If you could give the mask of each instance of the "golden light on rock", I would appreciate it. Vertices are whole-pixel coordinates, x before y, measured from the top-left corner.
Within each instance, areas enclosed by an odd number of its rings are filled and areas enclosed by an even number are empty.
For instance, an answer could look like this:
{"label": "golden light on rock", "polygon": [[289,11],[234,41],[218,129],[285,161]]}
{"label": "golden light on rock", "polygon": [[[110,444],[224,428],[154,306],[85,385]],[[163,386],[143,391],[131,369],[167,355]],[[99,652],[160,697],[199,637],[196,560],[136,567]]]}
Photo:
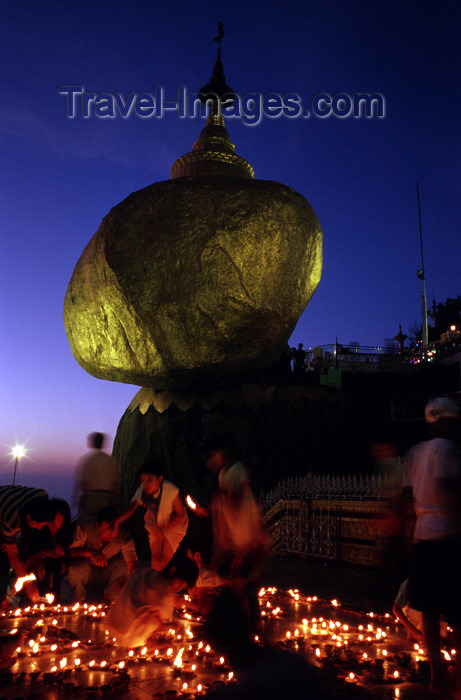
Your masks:
{"label": "golden light on rock", "polygon": [[[217,156],[225,127],[219,126],[220,138],[216,140],[216,124],[211,123],[209,141],[202,131],[199,162],[186,159],[175,171],[173,180],[156,183],[134,193],[110,211],[78,260],[64,300],[64,324],[75,357],[84,369],[96,377],[139,385],[184,390],[244,378],[254,371],[275,363],[319,282],[322,263],[322,236],[319,222],[307,200],[295,190],[277,182],[254,180],[245,166],[240,177],[236,177],[236,162],[220,161]],[[190,165],[195,175],[178,176],[178,168],[185,173]]]}

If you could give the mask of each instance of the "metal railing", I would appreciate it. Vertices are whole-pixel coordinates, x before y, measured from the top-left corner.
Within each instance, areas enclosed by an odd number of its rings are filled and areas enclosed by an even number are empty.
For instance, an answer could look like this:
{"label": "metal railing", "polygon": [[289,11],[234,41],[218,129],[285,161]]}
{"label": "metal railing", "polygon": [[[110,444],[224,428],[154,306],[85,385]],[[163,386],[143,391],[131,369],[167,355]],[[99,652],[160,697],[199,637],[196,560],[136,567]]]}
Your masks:
{"label": "metal railing", "polygon": [[298,500],[321,499],[384,499],[389,498],[393,485],[391,478],[386,475],[367,474],[363,475],[316,475],[309,472],[306,476],[290,477],[280,482],[268,492],[261,495],[260,504],[263,512],[269,511],[278,501],[292,499]]}

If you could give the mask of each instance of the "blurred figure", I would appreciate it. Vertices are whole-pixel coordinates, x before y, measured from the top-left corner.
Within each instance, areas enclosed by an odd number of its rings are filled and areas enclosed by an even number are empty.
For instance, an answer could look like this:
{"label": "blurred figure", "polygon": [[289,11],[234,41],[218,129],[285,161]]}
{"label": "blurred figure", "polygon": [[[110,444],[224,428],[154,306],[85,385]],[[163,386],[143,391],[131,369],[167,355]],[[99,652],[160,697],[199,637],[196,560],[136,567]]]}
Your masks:
{"label": "blurred figure", "polygon": [[405,534],[405,512],[401,489],[402,485],[402,462],[396,445],[389,441],[371,442],[370,447],[373,469],[374,474],[386,477],[388,488],[386,494],[389,500],[387,509],[384,514],[380,516],[379,527],[383,537],[383,544],[382,557],[375,585],[380,598],[383,609],[387,610],[392,603],[397,588],[408,575],[408,549]]}
{"label": "blurred figure", "polygon": [[[17,540],[21,533],[25,533],[30,529],[40,530],[48,525],[55,515],[49,501],[48,495],[44,490],[20,486],[0,486],[0,578],[2,589],[0,593],[5,593],[8,583],[10,567],[12,568],[16,577],[25,577],[27,573],[24,563],[19,556]],[[34,581],[27,581],[23,589],[28,598],[35,603],[40,599],[39,591]]]}
{"label": "blurred figure", "polygon": [[29,528],[27,532],[22,533],[18,545],[19,553],[28,572],[35,574],[40,594],[44,595],[50,592],[59,600],[62,580],[67,570],[68,562],[68,551],[72,538],[71,512],[68,503],[61,499],[50,499],[52,510],[51,514],[52,518],[46,527],[39,530]]}
{"label": "blurred figure", "polygon": [[[424,641],[422,617],[422,613],[412,608],[410,604],[409,595],[409,579],[407,578],[400,586],[395,600],[393,606],[393,612],[398,621],[406,628],[408,641],[420,643]],[[440,631],[441,637],[447,637],[447,625],[445,621],[441,621],[440,626]]]}
{"label": "blurred figure", "polygon": [[212,499],[211,508],[213,535],[213,567],[224,577],[239,580],[248,601],[250,619],[254,625],[259,618],[259,605],[257,593],[259,589],[259,581],[270,544],[270,538],[264,527],[259,507],[251,491],[248,471],[238,458],[234,437],[228,433],[222,433],[205,442],[203,452],[206,468],[218,476],[218,489]]}
{"label": "blurred figure", "polygon": [[221,588],[226,582],[210,564],[209,560],[203,556],[203,552],[198,549],[193,550],[189,548],[186,555],[195,562],[198,568],[198,575],[195,584],[189,591],[190,601],[189,606],[194,610],[200,613],[203,617],[207,618],[215,604]]}
{"label": "blurred figure", "polygon": [[110,610],[105,620],[107,627],[119,644],[134,647],[149,643],[150,639],[164,626],[171,627],[171,621],[173,616],[176,594],[185,589],[193,586],[197,578],[198,570],[194,562],[187,558],[182,560],[175,566],[171,566],[168,572],[162,575],[150,569],[139,569],[126,583]]}
{"label": "blurred figure", "polygon": [[113,506],[102,508],[97,519],[90,519],[78,525],[72,542],[69,548],[69,553],[72,560],[68,572],[68,579],[73,591],[73,601],[82,603],[86,597],[86,587],[90,584],[103,587],[103,598],[108,601],[113,601],[129,577],[137,569],[138,560],[133,540],[129,534],[118,528],[117,520],[118,512]]}
{"label": "blurred figure", "polygon": [[73,499],[74,505],[78,505],[78,522],[89,518],[96,517],[101,508],[114,504],[117,487],[117,462],[102,450],[105,438],[102,433],[94,432],[89,435],[87,439],[91,451],[82,457],[77,464],[74,480],[74,490]]}
{"label": "blurred figure", "polygon": [[134,495],[131,504],[118,518],[119,524],[131,517],[138,506],[146,508],[144,520],[145,528],[148,533],[151,553],[151,567],[157,571],[162,571],[171,560],[184,537],[188,527],[188,516],[179,496],[179,489],[172,483],[164,479],[163,472],[163,467],[158,461],[150,460],[142,465],[139,470],[141,484]]}
{"label": "blurred figure", "polygon": [[461,412],[456,403],[442,396],[429,402],[424,410],[432,438],[418,444],[409,451],[404,468],[403,487],[411,488],[416,519],[409,586],[409,598],[411,606],[422,612],[424,637],[428,653],[431,672],[430,693],[441,694],[446,690],[446,681],[442,671],[440,648],[440,617],[442,613],[455,632],[457,653],[455,698],[461,698],[461,609],[459,603],[461,587],[461,465],[455,439],[459,437]]}
{"label": "blurred figure", "polygon": [[299,343],[297,348],[293,348],[293,365],[294,373],[298,378],[304,376],[306,371],[306,364],[307,352],[303,348],[303,343]]}
{"label": "blurred figure", "polygon": [[397,620],[407,629],[407,640],[420,643],[424,641],[424,636],[422,630],[422,613],[411,608],[409,601],[408,584],[410,579],[406,579],[400,586],[396,598],[394,602],[392,611]]}

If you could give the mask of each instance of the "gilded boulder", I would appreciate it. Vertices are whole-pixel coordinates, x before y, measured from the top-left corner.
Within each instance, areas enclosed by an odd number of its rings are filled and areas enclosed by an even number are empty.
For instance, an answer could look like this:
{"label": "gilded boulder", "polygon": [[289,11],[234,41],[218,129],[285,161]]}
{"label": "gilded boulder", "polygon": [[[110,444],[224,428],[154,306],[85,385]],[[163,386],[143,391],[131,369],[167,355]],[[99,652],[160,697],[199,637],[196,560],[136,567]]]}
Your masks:
{"label": "gilded boulder", "polygon": [[321,279],[322,235],[316,215],[306,199],[293,189],[276,182],[215,175],[201,178],[187,177],[156,183],[132,194],[110,211],[87,246],[76,266],[65,297],[64,318],[68,338],[75,358],[85,370],[96,377],[138,385],[182,390],[195,389],[245,378],[277,361],[299,318]]}

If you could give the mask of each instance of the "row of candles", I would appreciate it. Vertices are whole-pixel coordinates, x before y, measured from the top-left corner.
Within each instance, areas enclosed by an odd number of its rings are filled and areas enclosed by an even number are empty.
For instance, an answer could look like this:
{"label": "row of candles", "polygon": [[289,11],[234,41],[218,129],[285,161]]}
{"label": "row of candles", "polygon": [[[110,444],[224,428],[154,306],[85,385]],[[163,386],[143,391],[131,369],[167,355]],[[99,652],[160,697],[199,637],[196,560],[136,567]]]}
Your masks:
{"label": "row of candles", "polygon": [[[108,606],[104,604],[94,605],[85,604],[63,605],[59,604],[53,605],[53,596],[48,595],[39,603],[21,608],[12,608],[1,613],[1,618],[14,624],[9,634],[21,637],[21,645],[16,649],[19,662],[26,660],[30,668],[28,675],[31,681],[41,680],[47,685],[61,685],[66,688],[81,688],[68,680],[72,677],[83,680],[82,672],[90,682],[84,690],[93,690],[92,679],[97,678],[99,687],[105,690],[112,690],[120,685],[130,683],[130,670],[152,663],[161,664],[170,668],[172,681],[177,687],[182,696],[191,698],[204,696],[211,679],[217,678],[222,682],[235,682],[234,672],[228,668],[224,657],[218,656],[208,644],[196,638],[190,626],[198,619],[184,608],[181,614],[184,624],[182,630],[170,629],[159,636],[158,648],[145,648],[126,650],[116,645],[116,638],[110,638],[108,631],[104,629],[104,619]],[[71,616],[72,623],[87,621],[98,626],[94,639],[80,640],[74,631],[59,626],[65,616]],[[82,652],[101,657],[82,660]],[[25,680],[26,673],[18,672],[19,680]],[[21,581],[15,585],[17,590],[21,590]],[[48,660],[51,654],[51,661],[48,666],[43,662]],[[96,641],[102,637],[104,633],[104,641]],[[106,679],[106,673],[113,674]],[[204,675],[209,683],[204,682]]]}
{"label": "row of candles", "polygon": [[[273,589],[269,589],[262,591],[267,599],[262,613],[265,618],[283,615],[281,595],[290,598],[297,608],[299,601],[307,605],[309,610],[314,603],[317,608],[330,608],[335,618],[326,619],[322,617],[302,618],[300,626],[286,632],[284,643],[291,646],[303,647],[309,639],[311,648],[314,652],[314,660],[319,665],[333,670],[348,684],[366,684],[369,680],[396,684],[408,679],[419,680],[428,668],[425,649],[418,643],[408,644],[409,651],[398,653],[395,648],[400,647],[404,638],[403,630],[389,613],[379,615],[372,612],[344,610],[343,620],[338,619],[341,605],[337,600],[325,601],[313,596],[304,596],[297,590],[291,589],[284,594]],[[456,648],[441,649],[442,661],[451,665],[456,654]],[[351,624],[349,620],[355,617],[368,618],[376,623]],[[400,695],[397,687],[394,695]],[[388,643],[390,633],[393,639]],[[396,625],[392,633],[392,624]],[[449,634],[453,631],[448,627]]]}
{"label": "row of candles", "polygon": [[[170,667],[174,678],[180,681],[180,691],[186,696],[191,697],[205,695],[206,683],[196,681],[191,685],[191,679],[203,679],[204,672],[218,673],[221,681],[230,682],[237,680],[223,657],[216,655],[209,645],[197,640],[191,628],[198,619],[187,610],[188,599],[185,595],[184,606],[180,614],[184,628],[178,632],[172,629],[162,638],[157,649],[129,650],[123,658],[115,639],[110,639],[107,632],[103,642],[82,641],[73,633],[58,627],[58,617],[69,615],[104,624],[106,605],[52,605],[51,596],[37,604],[2,612],[4,618],[17,620],[17,625],[11,632],[17,634],[21,618],[39,618],[27,632],[28,640],[17,650],[20,658],[28,657],[32,663],[41,655],[54,654],[53,662],[47,672],[35,668],[29,675],[34,680],[41,676],[45,682],[64,677],[73,672],[86,671],[110,672],[118,674],[119,681],[129,682],[129,668],[139,664],[160,663]],[[337,600],[327,602],[315,596],[304,596],[297,590],[279,591],[273,587],[259,591],[261,610],[263,635],[273,637],[274,620],[279,627],[287,620],[298,616],[300,605],[308,610],[308,615],[300,618],[293,629],[286,629],[283,637],[277,640],[280,644],[312,657],[313,662],[332,671],[347,684],[364,683],[371,677],[375,681],[398,683],[423,668],[426,663],[424,650],[416,643],[409,652],[399,655],[384,646],[394,620],[389,614],[360,613],[360,618],[369,618],[369,622],[354,624],[349,619],[358,613],[343,610]],[[92,659],[84,664],[76,654],[79,650],[105,652],[105,659]],[[441,652],[446,663],[451,663],[455,649],[445,649]],[[329,610],[331,616],[308,616],[312,609]],[[340,611],[345,612],[340,620]]]}

